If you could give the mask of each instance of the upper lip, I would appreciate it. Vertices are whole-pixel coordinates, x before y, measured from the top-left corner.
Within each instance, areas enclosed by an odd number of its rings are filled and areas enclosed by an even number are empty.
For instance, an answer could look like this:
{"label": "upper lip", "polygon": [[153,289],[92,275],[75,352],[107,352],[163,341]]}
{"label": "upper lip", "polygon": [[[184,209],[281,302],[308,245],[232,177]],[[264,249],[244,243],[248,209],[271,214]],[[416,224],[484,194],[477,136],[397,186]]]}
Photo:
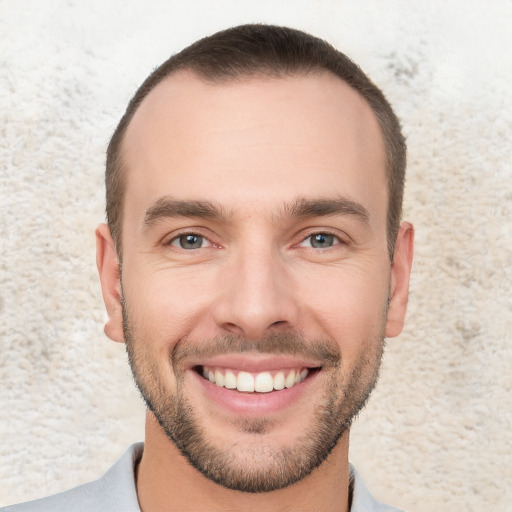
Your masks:
{"label": "upper lip", "polygon": [[202,359],[194,360],[188,367],[193,368],[199,366],[226,368],[255,373],[274,370],[304,368],[316,368],[321,366],[318,361],[314,361],[294,356],[282,356],[274,355],[256,354],[249,356],[246,354],[235,354],[233,355],[225,355]]}

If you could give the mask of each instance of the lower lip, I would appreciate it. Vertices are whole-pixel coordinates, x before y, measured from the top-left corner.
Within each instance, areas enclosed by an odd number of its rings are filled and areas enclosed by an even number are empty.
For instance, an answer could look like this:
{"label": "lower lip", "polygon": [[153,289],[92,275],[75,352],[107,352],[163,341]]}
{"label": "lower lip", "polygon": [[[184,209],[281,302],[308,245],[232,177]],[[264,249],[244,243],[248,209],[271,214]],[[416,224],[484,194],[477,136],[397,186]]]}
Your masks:
{"label": "lower lip", "polygon": [[299,401],[310,388],[316,379],[319,372],[315,372],[311,374],[303,381],[290,388],[286,388],[282,390],[265,393],[244,393],[218,386],[205,379],[196,372],[191,371],[209,400],[213,401],[224,409],[237,414],[246,415],[259,415],[269,413],[276,413],[290,406]]}

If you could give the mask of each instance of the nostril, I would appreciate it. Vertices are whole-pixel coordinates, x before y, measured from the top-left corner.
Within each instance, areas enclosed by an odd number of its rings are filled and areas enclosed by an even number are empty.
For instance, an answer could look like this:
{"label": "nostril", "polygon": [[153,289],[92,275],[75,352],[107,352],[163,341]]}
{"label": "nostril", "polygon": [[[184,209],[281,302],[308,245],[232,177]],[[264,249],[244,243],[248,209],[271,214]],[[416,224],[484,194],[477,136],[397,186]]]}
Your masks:
{"label": "nostril", "polygon": [[225,322],[222,326],[224,330],[232,334],[239,335],[243,335],[244,333],[243,329],[241,327],[234,323],[230,322]]}

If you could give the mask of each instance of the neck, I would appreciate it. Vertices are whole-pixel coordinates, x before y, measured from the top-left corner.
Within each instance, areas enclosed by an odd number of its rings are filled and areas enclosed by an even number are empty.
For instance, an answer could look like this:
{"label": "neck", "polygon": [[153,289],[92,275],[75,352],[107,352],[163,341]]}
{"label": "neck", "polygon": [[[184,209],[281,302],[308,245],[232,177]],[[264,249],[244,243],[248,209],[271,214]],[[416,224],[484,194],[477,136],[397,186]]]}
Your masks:
{"label": "neck", "polygon": [[342,437],[326,461],[309,475],[300,481],[283,489],[265,493],[248,493],[227,489],[209,480],[189,464],[187,460],[166,436],[152,414],[148,412],[146,422],[146,438],[143,456],[138,469],[137,480],[137,490],[139,502],[142,512],[203,511],[236,511],[259,512],[263,510],[272,510],[278,512],[305,510],[316,510],[324,512],[348,512],[348,488],[349,484],[348,457],[348,430]]}

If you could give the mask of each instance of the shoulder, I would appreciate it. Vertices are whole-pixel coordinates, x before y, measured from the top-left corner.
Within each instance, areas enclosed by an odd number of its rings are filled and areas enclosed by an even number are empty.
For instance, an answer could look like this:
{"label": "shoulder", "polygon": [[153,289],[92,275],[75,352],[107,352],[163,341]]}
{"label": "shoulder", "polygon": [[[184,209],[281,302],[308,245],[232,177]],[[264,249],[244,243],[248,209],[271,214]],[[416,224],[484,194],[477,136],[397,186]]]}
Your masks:
{"label": "shoulder", "polygon": [[350,482],[351,504],[350,512],[404,512],[396,508],[377,501],[370,493],[357,469],[351,464],[350,467]]}
{"label": "shoulder", "polygon": [[143,447],[142,442],[131,446],[114,465],[99,479],[58,494],[44,498],[3,508],[0,512],[54,512],[58,511],[75,512],[140,512],[137,499],[134,475],[134,468],[142,453]]}

